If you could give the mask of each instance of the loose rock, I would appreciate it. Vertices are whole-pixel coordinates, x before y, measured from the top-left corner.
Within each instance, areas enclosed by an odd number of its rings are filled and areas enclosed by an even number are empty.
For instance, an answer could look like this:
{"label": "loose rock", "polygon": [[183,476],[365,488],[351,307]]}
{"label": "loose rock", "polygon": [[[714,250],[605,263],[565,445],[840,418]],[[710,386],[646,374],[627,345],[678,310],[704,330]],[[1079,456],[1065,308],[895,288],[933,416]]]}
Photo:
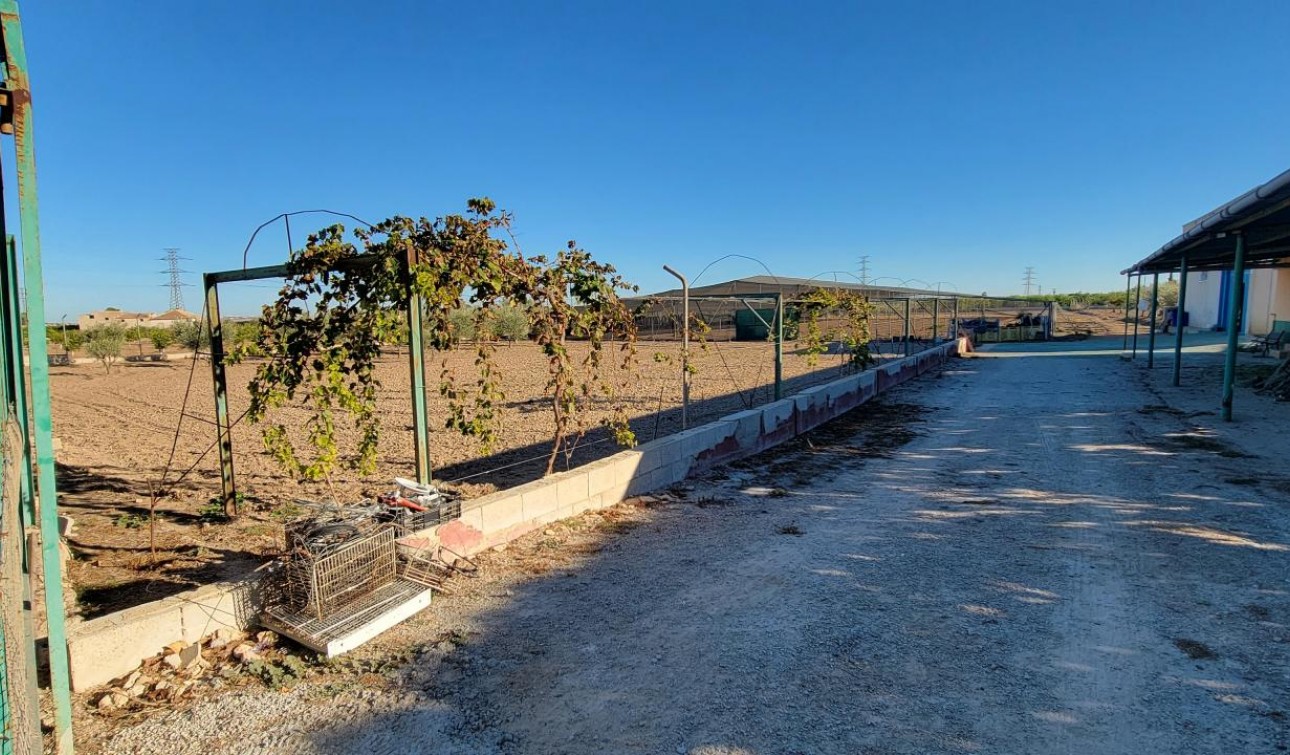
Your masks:
{"label": "loose rock", "polygon": [[249,643],[245,643],[236,647],[232,652],[232,656],[239,661],[245,663],[249,663],[260,659],[261,655],[255,648],[255,646]]}

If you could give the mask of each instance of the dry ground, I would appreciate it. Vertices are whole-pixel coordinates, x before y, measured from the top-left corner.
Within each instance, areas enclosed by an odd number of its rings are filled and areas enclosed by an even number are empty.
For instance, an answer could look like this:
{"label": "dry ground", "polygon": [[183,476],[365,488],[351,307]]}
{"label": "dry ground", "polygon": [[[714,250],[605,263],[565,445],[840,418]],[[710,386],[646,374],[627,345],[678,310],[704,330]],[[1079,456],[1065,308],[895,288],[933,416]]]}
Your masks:
{"label": "dry ground", "polygon": [[[1242,393],[1236,426],[1217,422],[1208,364],[1189,367],[1184,391],[1166,387],[1168,370],[1146,371],[1113,357],[1013,357],[967,359],[795,444],[689,484],[678,498],[643,507],[622,507],[555,526],[486,556],[483,575],[354,656],[366,674],[325,672],[285,693],[246,685],[177,713],[160,712],[124,730],[81,712],[81,745],[92,753],[409,753],[745,753],[1271,753],[1290,748],[1290,486],[1280,466],[1287,406]],[[380,664],[413,649],[410,663]]]}

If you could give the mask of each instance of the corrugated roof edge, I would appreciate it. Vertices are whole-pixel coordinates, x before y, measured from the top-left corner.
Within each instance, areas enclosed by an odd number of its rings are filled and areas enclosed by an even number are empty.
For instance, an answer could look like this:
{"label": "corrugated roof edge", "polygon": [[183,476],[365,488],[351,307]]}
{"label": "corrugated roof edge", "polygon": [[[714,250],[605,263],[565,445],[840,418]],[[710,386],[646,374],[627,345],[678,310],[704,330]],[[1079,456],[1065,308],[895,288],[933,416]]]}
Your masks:
{"label": "corrugated roof edge", "polygon": [[1137,271],[1155,259],[1210,232],[1216,224],[1236,218],[1248,212],[1255,211],[1260,208],[1261,203],[1269,197],[1290,186],[1290,170],[1286,170],[1270,180],[1250,190],[1198,219],[1193,226],[1161,247],[1150,255],[1122,271],[1121,274],[1127,274]]}

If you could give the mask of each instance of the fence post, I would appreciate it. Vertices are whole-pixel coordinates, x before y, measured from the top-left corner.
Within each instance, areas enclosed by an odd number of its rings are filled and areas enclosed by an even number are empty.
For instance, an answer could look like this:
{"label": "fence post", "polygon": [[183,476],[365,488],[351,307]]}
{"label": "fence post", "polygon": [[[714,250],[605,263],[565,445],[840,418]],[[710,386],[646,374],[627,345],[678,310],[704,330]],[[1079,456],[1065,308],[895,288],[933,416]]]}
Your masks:
{"label": "fence post", "polygon": [[1150,303],[1151,308],[1150,319],[1150,330],[1148,340],[1148,368],[1154,368],[1154,351],[1156,338],[1158,298],[1159,273],[1155,273],[1153,277],[1152,292]]}
{"label": "fence post", "polygon": [[1180,386],[1181,369],[1181,358],[1184,332],[1183,327],[1187,287],[1187,271],[1188,265],[1186,252],[1181,255],[1178,301],[1176,308],[1175,325],[1176,329],[1173,370],[1173,385],[1176,387]]}
{"label": "fence post", "polygon": [[662,268],[667,272],[680,280],[682,285],[683,307],[682,352],[681,358],[682,370],[682,394],[681,427],[683,431],[687,428],[690,391],[689,347],[690,320],[689,313],[689,284],[687,278],[667,265]]}
{"label": "fence post", "polygon": [[1234,387],[1239,339],[1239,332],[1243,317],[1244,291],[1244,267],[1245,247],[1244,234],[1237,230],[1230,294],[1227,329],[1227,345],[1225,355],[1222,388],[1221,416],[1223,421],[1232,422]]}
{"label": "fence post", "polygon": [[775,372],[774,397],[776,401],[781,400],[783,393],[782,387],[783,377],[783,351],[784,329],[784,309],[782,293],[776,293],[776,315],[775,338]]}
{"label": "fence post", "polygon": [[207,328],[216,414],[217,440],[220,462],[222,500],[225,516],[232,517],[237,515],[236,493],[231,433],[227,396],[227,380],[224,359],[222,324],[218,294],[218,282],[208,273],[203,276],[206,299]]}
{"label": "fence post", "polygon": [[429,448],[428,414],[425,387],[425,360],[422,336],[422,300],[414,287],[415,250],[409,245],[405,262],[405,271],[408,288],[408,333],[410,378],[411,382],[415,458],[418,484],[427,485],[432,482],[431,462]]}
{"label": "fence post", "polygon": [[1136,359],[1139,326],[1141,317],[1138,305],[1141,300],[1142,277],[1140,272],[1137,277],[1137,286],[1133,304],[1133,328],[1132,351],[1132,358]]}
{"label": "fence post", "polygon": [[33,115],[25,47],[17,5],[13,0],[3,0],[0,4],[0,15],[9,101],[12,108],[12,131],[16,158],[17,206],[20,222],[24,268],[23,285],[27,295],[27,326],[31,377],[30,386],[34,448],[37,464],[37,489],[46,612],[55,751],[61,755],[71,755],[73,744],[69,670],[66,652],[65,616],[54,456],[52,438],[52,416],[47,353],[44,279],[42,266],[37,195]]}
{"label": "fence post", "polygon": [[933,302],[932,316],[933,320],[932,328],[931,332],[934,345],[940,342],[939,321],[939,298],[935,298]]}
{"label": "fence post", "polygon": [[911,313],[911,300],[906,296],[904,310],[904,355],[908,357],[911,353],[910,337],[911,335],[911,325],[910,321]]}

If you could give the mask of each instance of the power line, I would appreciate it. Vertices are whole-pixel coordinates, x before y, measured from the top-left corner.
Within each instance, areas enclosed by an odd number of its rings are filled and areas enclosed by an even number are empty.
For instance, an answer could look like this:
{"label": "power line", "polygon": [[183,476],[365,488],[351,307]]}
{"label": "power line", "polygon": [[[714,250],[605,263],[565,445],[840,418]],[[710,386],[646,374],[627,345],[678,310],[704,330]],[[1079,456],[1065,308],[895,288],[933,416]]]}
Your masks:
{"label": "power line", "polygon": [[1024,283],[1024,295],[1030,295],[1037,284],[1034,267],[1026,267],[1023,281]]}
{"label": "power line", "polygon": [[160,258],[167,263],[167,270],[161,272],[168,275],[168,286],[170,290],[170,297],[169,310],[184,310],[183,287],[187,286],[182,279],[182,275],[189,272],[180,268],[180,260],[186,260],[190,258],[179,256],[179,248],[165,248],[165,257]]}
{"label": "power line", "polygon": [[863,255],[859,257],[860,277],[860,281],[861,285],[868,285],[869,275],[869,265],[870,255]]}

